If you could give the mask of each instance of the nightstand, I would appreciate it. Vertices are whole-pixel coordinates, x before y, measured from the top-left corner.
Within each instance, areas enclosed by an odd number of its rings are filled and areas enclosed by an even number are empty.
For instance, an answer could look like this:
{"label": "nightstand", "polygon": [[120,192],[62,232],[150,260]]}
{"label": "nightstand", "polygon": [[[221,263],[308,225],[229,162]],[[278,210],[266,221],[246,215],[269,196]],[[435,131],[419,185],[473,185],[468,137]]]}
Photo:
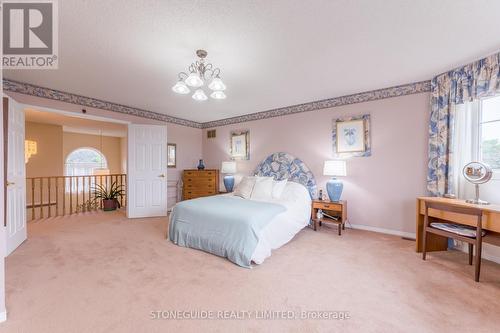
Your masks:
{"label": "nightstand", "polygon": [[[338,230],[338,235],[341,236],[341,230],[345,229],[345,224],[347,220],[347,201],[342,200],[338,202],[333,202],[326,200],[312,200],[311,218],[313,222],[313,227],[316,232],[317,228],[318,222],[320,226],[324,223],[333,223],[337,224]],[[323,211],[327,214],[337,219],[330,218],[324,215],[322,219],[317,219],[317,213],[320,208]]]}

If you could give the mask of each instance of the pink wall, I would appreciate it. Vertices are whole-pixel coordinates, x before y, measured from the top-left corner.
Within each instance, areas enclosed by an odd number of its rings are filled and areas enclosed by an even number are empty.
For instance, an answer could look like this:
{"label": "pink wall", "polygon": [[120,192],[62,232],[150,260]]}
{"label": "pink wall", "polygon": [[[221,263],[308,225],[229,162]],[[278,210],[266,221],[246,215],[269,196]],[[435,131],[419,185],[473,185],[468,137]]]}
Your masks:
{"label": "pink wall", "polygon": [[178,180],[181,178],[182,170],[196,167],[200,158],[202,158],[202,130],[200,129],[182,126],[168,123],[167,126],[167,141],[170,143],[175,143],[177,146],[177,155],[176,168],[169,168],[167,178],[169,181],[174,180]]}
{"label": "pink wall", "polygon": [[271,153],[282,151],[290,153],[301,159],[310,167],[318,182],[319,187],[323,189],[328,178],[322,175],[323,162],[332,158],[332,119],[339,117],[352,116],[370,113],[372,120],[372,156],[352,158],[347,162],[348,176],[344,178],[344,189],[343,198],[349,201],[349,219],[352,224],[398,232],[401,234],[414,233],[415,198],[426,193],[427,128],[429,112],[429,93],[418,94],[315,111],[225,126],[217,128],[217,137],[213,139],[206,139],[206,130],[203,131],[203,156],[209,168],[220,168],[221,161],[229,160],[229,139],[231,129],[250,129],[250,160],[237,162],[239,176],[250,174],[259,162]]}

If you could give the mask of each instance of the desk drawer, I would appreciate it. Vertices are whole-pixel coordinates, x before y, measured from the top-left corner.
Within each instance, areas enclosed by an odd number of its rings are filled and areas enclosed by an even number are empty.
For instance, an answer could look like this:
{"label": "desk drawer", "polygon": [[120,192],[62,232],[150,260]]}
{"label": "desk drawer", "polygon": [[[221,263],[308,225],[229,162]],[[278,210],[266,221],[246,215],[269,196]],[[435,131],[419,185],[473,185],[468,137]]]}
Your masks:
{"label": "desk drawer", "polygon": [[323,203],[321,202],[314,202],[313,204],[313,208],[326,210],[339,211],[339,212],[342,211],[342,205],[340,204],[328,202]]}

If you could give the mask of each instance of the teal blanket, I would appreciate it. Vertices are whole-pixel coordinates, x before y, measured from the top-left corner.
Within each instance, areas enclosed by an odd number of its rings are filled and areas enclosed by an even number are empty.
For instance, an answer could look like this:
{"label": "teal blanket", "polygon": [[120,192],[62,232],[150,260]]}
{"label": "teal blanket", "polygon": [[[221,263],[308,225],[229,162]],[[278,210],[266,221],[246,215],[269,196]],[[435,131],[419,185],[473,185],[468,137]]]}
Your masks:
{"label": "teal blanket", "polygon": [[250,268],[251,257],[257,245],[261,231],[275,216],[285,211],[285,207],[281,205],[272,203],[247,200],[229,196],[213,196],[180,202],[174,208],[170,216],[169,237],[172,242],[178,245],[202,250],[226,258],[240,266]]}

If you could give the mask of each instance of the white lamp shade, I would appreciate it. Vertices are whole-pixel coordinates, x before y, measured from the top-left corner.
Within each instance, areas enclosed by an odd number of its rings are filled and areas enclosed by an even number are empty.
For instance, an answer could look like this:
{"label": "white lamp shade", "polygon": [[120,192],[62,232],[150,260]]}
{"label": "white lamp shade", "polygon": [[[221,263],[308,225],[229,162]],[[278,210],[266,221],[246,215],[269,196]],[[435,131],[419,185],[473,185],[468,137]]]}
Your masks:
{"label": "white lamp shade", "polygon": [[217,91],[222,91],[226,89],[226,85],[224,84],[220,78],[216,77],[212,79],[212,80],[208,87],[212,90]]}
{"label": "white lamp shade", "polygon": [[194,87],[200,87],[203,85],[203,81],[197,73],[192,73],[185,79],[185,83],[189,86]]}
{"label": "white lamp shade", "polygon": [[225,99],[226,97],[225,93],[222,91],[215,91],[211,93],[210,97],[212,97],[214,99]]}
{"label": "white lamp shade", "polygon": [[325,161],[324,165],[323,174],[327,176],[346,176],[346,161],[344,160],[331,160],[329,161]]}
{"label": "white lamp shade", "polygon": [[197,89],[193,95],[192,96],[193,99],[197,101],[204,101],[208,99],[208,98],[202,89]]}
{"label": "white lamp shade", "polygon": [[187,94],[191,91],[190,90],[186,84],[182,81],[178,81],[172,88],[173,91],[179,94]]}
{"label": "white lamp shade", "polygon": [[229,161],[227,162],[222,162],[221,171],[221,173],[226,174],[235,174],[236,172],[236,162]]}

